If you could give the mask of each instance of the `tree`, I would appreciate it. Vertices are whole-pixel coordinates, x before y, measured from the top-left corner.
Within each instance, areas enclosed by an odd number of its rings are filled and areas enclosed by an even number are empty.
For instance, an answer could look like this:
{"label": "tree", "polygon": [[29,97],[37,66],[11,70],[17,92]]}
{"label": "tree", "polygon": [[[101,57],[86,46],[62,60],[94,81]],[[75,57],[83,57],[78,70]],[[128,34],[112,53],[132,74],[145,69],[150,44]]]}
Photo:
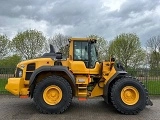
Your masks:
{"label": "tree", "polygon": [[14,49],[17,53],[18,54],[24,58],[25,59],[30,59],[35,58],[43,54],[43,47],[44,47],[46,43],[46,39],[40,31],[34,30],[26,30],[26,31],[18,33],[13,39],[11,44]]}
{"label": "tree", "polygon": [[12,55],[14,56],[9,56],[4,58],[0,60],[0,74],[14,74],[15,68],[17,64],[21,61],[21,57],[17,55]]}
{"label": "tree", "polygon": [[141,48],[141,44],[139,39],[137,35],[135,34],[130,33],[126,34],[124,33],[119,35],[112,41],[111,42],[109,48],[109,53],[110,55],[114,55],[115,58],[123,64],[126,69],[130,68],[129,67],[133,68],[137,68],[141,66],[143,62],[145,57],[145,53],[143,49]]}
{"label": "tree", "polygon": [[101,61],[107,59],[108,58],[107,54],[108,56],[108,44],[106,40],[104,38],[97,35],[90,35],[87,37],[92,38],[97,40],[96,46],[98,53],[98,60]]}
{"label": "tree", "polygon": [[8,46],[10,41],[9,40],[6,35],[0,35],[0,59],[3,59],[9,52],[9,46]]}
{"label": "tree", "polygon": [[60,34],[56,34],[56,35],[49,39],[49,43],[54,45],[56,51],[60,52],[66,57],[68,57],[69,51],[69,44],[68,46],[69,42],[68,39],[71,37],[58,33]]}
{"label": "tree", "polygon": [[0,61],[0,66],[3,67],[16,67],[17,64],[21,61],[21,57],[15,54],[16,55],[9,56],[1,60]]}
{"label": "tree", "polygon": [[147,48],[150,48],[148,49],[149,51],[149,64],[151,69],[154,70],[158,70],[160,67],[160,36],[155,36],[151,38],[147,41]]}

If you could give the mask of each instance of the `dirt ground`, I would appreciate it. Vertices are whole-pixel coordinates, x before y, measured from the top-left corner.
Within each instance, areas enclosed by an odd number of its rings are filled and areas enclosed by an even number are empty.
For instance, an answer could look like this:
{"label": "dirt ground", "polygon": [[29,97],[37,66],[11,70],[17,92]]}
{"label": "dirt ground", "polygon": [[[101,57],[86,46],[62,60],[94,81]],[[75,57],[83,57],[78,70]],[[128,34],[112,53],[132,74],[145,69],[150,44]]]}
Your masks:
{"label": "dirt ground", "polygon": [[151,97],[151,99],[154,105],[152,106],[148,106],[142,111],[137,115],[124,115],[117,112],[111,105],[107,105],[103,100],[102,98],[98,98],[90,99],[86,101],[78,101],[75,97],[70,107],[64,113],[56,115],[57,114],[45,114],[39,113],[35,107],[34,103],[30,98],[26,99],[21,99],[17,97],[10,95],[0,95],[0,119],[3,120],[12,120],[10,119],[19,120],[52,120],[101,120],[107,120],[105,119],[112,120],[160,120],[160,97]]}

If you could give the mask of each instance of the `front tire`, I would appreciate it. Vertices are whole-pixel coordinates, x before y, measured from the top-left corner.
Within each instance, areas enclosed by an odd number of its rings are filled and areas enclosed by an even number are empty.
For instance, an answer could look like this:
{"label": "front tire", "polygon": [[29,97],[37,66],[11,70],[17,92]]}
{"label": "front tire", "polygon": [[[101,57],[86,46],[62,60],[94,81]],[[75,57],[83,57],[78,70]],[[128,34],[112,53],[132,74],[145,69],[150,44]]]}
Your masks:
{"label": "front tire", "polygon": [[56,114],[64,112],[70,105],[70,104],[72,100],[72,90],[70,85],[64,78],[59,76],[54,75],[52,76],[47,77],[37,84],[34,90],[33,99],[35,103],[37,109],[41,112],[47,114],[51,114],[55,113]]}
{"label": "front tire", "polygon": [[126,114],[136,114],[143,110],[145,108],[148,96],[148,94],[146,89],[143,84],[136,79],[134,79],[130,77],[124,77],[115,82],[115,83],[111,89],[111,102],[112,102],[114,107],[121,113]]}

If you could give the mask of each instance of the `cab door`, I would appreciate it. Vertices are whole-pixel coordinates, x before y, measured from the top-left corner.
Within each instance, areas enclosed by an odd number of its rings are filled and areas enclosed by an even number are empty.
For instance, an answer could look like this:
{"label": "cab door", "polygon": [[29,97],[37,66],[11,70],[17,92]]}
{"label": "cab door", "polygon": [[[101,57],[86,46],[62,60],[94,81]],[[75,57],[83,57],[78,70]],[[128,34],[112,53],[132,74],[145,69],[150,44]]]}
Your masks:
{"label": "cab door", "polygon": [[71,69],[73,73],[80,74],[98,74],[99,72],[99,67],[100,67],[99,63],[97,59],[96,48],[95,50],[94,42],[88,41],[73,41],[73,61],[71,63]]}

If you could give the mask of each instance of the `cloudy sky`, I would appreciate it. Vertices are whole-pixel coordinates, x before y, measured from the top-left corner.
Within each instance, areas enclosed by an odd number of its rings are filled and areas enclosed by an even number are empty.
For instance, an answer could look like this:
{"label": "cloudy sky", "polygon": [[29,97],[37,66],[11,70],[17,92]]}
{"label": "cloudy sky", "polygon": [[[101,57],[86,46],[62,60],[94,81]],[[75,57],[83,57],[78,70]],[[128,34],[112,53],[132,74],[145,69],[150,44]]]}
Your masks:
{"label": "cloudy sky", "polygon": [[28,29],[36,29],[42,31],[44,35],[48,37],[52,36],[57,33],[60,33],[74,37],[85,37],[91,34],[96,34],[103,37],[108,41],[113,39],[117,35],[123,33],[136,33],[140,38],[143,46],[150,37],[160,35],[160,0],[0,0],[0,34],[5,34],[11,38],[12,38],[19,32],[24,31]]}

